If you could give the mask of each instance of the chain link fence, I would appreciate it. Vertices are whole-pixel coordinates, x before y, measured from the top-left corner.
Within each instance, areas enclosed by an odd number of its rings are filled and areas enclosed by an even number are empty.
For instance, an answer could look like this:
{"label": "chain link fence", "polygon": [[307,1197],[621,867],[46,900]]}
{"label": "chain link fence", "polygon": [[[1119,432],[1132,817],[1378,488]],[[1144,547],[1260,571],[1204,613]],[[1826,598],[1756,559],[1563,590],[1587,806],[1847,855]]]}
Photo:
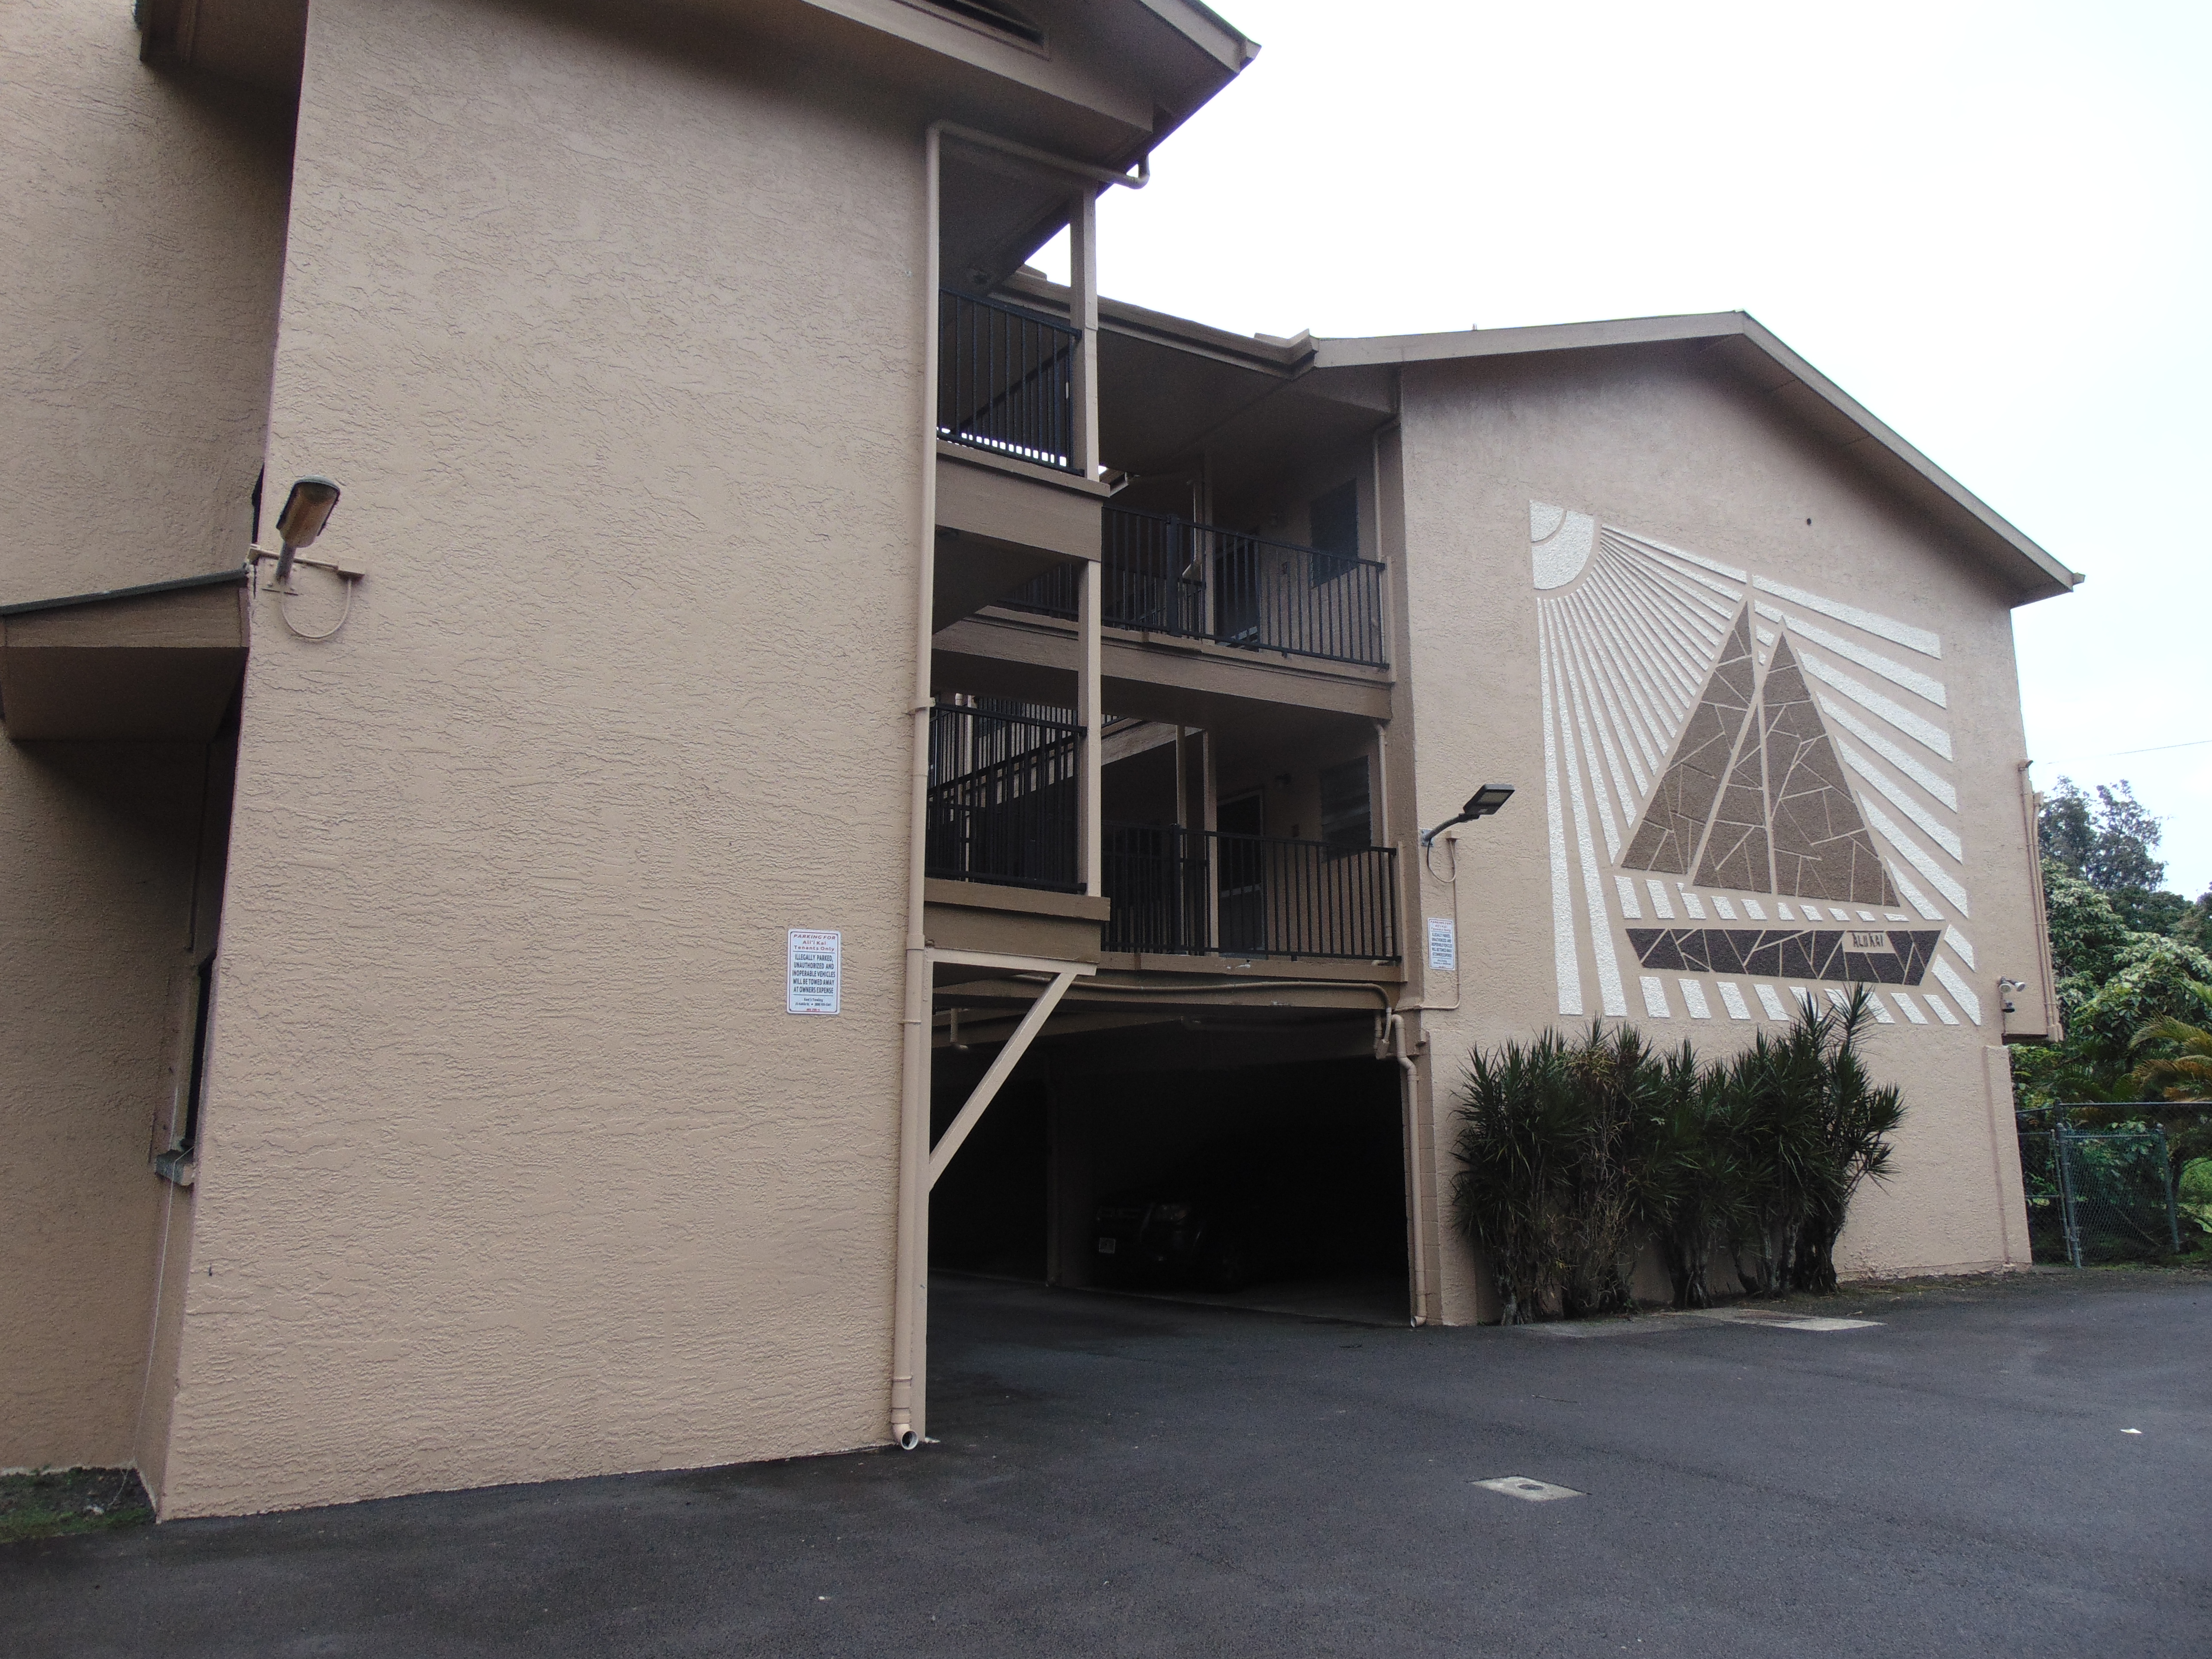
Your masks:
{"label": "chain link fence", "polygon": [[2196,1188],[2212,1178],[2212,1158],[2190,1157],[2212,1133],[2212,1105],[2147,1102],[2132,1103],[2087,1103],[2021,1110],[2016,1115],[2033,1261],[2074,1265],[2164,1259],[2203,1243],[2212,1232],[2212,1206],[2191,1202]]}

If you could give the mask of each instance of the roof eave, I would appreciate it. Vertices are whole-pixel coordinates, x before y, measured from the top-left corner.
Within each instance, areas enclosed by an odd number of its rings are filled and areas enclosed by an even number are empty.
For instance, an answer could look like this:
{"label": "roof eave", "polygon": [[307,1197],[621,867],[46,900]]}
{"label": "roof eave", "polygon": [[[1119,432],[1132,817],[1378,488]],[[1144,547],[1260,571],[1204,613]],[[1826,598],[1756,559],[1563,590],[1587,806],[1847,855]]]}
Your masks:
{"label": "roof eave", "polygon": [[1432,334],[1317,341],[1316,368],[1443,362],[1526,354],[1704,341],[1717,344],[1736,340],[1772,367],[1772,377],[1761,376],[1761,390],[1771,398],[1798,386],[1857,435],[1838,445],[1847,453],[1863,442],[1919,482],[1980,552],[2004,568],[2022,604],[2062,594],[2079,585],[2084,578],[2058,561],[1821,374],[1747,313],[1731,312]]}
{"label": "roof eave", "polygon": [[1139,3],[1221,63],[1234,76],[1256,58],[1261,47],[1218,13],[1198,0],[1139,0]]}

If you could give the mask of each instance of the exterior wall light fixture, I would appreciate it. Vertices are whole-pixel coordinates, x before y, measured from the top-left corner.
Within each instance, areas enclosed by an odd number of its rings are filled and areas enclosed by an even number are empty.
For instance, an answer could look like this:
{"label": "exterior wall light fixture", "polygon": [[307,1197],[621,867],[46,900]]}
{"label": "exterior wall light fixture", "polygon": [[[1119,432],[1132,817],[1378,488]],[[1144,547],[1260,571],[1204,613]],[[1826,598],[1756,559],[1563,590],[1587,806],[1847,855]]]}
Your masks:
{"label": "exterior wall light fixture", "polygon": [[330,478],[311,475],[296,479],[276,523],[283,547],[273,582],[279,593],[290,593],[290,577],[296,552],[312,545],[320,535],[341,495],[340,485]]}
{"label": "exterior wall light fixture", "polygon": [[1456,816],[1421,834],[1419,844],[1425,848],[1430,847],[1437,835],[1459,823],[1476,820],[1497,813],[1515,793],[1514,787],[1486,783],[1468,799]]}

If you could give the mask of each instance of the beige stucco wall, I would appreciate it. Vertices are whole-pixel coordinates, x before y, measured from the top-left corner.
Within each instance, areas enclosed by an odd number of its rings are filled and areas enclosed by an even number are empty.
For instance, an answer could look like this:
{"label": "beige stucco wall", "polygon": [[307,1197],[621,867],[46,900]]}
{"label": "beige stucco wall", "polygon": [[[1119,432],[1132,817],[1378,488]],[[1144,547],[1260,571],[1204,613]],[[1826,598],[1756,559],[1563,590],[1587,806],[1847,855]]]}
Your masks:
{"label": "beige stucco wall", "polygon": [[[1425,1000],[1460,1008],[1425,1013],[1434,1105],[1438,1217],[1449,1218],[1450,1092],[1469,1047],[1583,1020],[1560,1015],[1557,990],[1528,504],[1547,501],[1939,632],[1964,845],[1984,1024],[1879,1026],[1871,1052],[1879,1075],[1903,1085],[1909,1109],[1890,1184],[1863,1192],[1838,1253],[1846,1273],[1931,1271],[2026,1261],[2027,1249],[1994,983],[1998,975],[2039,980],[2017,764],[2024,751],[2007,594],[1994,579],[1848,465],[1682,351],[1662,349],[1407,368],[1405,375],[1405,590],[1411,624],[1393,752],[1414,752],[1419,817],[1437,823],[1479,782],[1514,782],[1521,793],[1502,815],[1460,831],[1457,893],[1462,974],[1428,975]],[[1731,1053],[1752,1030],[1714,1004],[1712,1019],[1692,1020],[1675,992],[1671,1019],[1650,1018],[1637,994],[1635,959],[1623,951],[1631,1020],[1657,1038]],[[1444,1314],[1472,1319],[1487,1300],[1463,1245],[1444,1247]],[[1413,919],[1453,913],[1451,890],[1425,876]]]}
{"label": "beige stucco wall", "polygon": [[[344,633],[310,645],[258,600],[189,1300],[162,1504],[168,1516],[276,1507],[416,1490],[781,1455],[881,1441],[886,1430],[910,664],[917,488],[921,137],[824,76],[805,93],[706,33],[665,49],[470,0],[316,0],[308,45],[270,441],[271,495],[301,471],[337,477],[346,495],[319,549],[369,571]],[[844,930],[844,1013],[831,1019],[783,1012],[786,928]],[[333,614],[311,592],[294,610],[309,629]]]}
{"label": "beige stucco wall", "polygon": [[289,111],[268,96],[142,66],[130,6],[72,0],[14,0],[0,12],[0,53],[8,86],[0,111],[0,390],[5,400],[8,441],[0,445],[0,498],[9,507],[0,551],[0,603],[91,591],[214,570],[243,559],[265,418],[288,185]]}
{"label": "beige stucco wall", "polygon": [[0,1468],[131,1463],[147,1356],[160,1231],[172,1190],[149,1169],[178,1085],[191,991],[191,884],[203,750],[197,745],[0,745],[0,840],[9,869],[0,887],[0,966],[8,1035],[0,1046],[0,1180],[7,1194],[0,1256]]}
{"label": "beige stucco wall", "polygon": [[[0,11],[0,603],[45,598],[202,573],[244,558],[271,363],[288,172],[289,115],[252,95],[162,77],[140,64],[128,6],[23,0]],[[0,1004],[9,1011],[0,1054],[0,1179],[7,1194],[0,1259],[0,1466],[133,1461],[163,1222],[186,1214],[189,1201],[150,1172],[149,1156],[173,1104],[184,1048],[194,946],[191,881],[208,756],[201,745],[0,744]]]}

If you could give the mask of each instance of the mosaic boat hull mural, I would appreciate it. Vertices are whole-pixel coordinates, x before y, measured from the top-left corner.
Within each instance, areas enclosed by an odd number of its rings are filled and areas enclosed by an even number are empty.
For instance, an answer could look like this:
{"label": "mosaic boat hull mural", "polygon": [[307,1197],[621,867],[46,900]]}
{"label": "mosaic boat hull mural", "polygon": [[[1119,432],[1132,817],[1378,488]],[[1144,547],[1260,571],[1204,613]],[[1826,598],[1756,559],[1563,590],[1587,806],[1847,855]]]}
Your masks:
{"label": "mosaic boat hull mural", "polygon": [[1851,982],[1876,987],[1876,1018],[1887,1024],[1980,1025],[1962,840],[1939,636],[1912,624],[1607,524],[1589,514],[1532,501],[1529,532],[1537,613],[1559,1012],[1627,1016],[1632,984],[1644,1018],[1781,1021],[1796,998],[1823,994],[1840,1002]]}

